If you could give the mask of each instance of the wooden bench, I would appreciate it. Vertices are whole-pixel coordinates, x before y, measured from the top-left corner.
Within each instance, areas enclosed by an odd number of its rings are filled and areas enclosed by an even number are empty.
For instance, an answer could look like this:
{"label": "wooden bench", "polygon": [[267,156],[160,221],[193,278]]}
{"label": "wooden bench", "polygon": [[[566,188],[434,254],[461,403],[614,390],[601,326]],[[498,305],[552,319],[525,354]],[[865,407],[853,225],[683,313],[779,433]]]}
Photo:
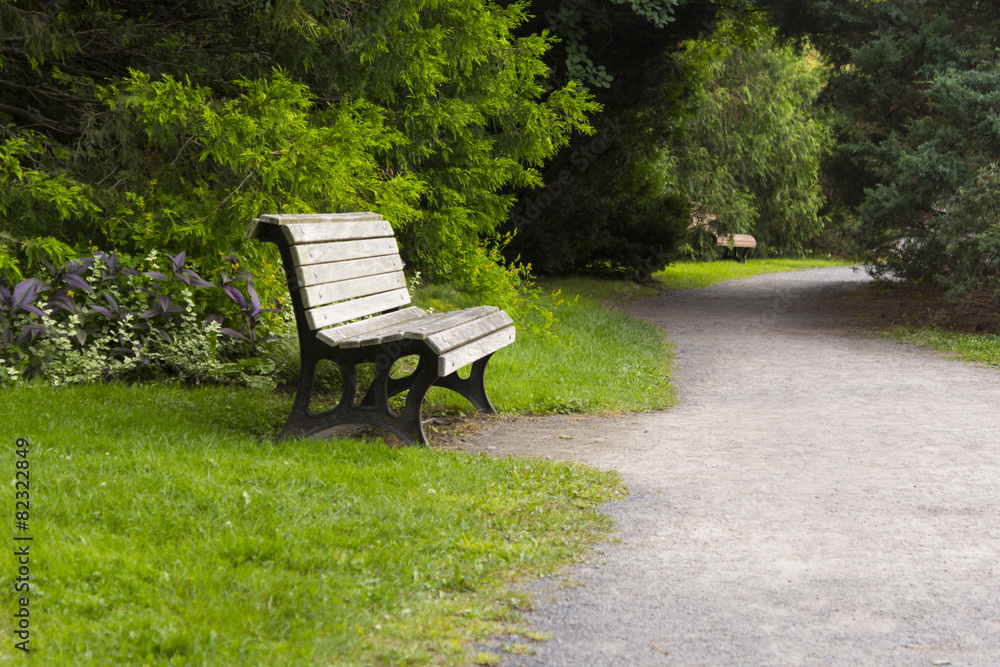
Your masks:
{"label": "wooden bench", "polygon": [[724,247],[723,258],[731,258],[740,263],[745,263],[750,253],[756,248],[757,243],[753,235],[743,234],[718,234],[710,224],[717,217],[713,215],[708,215],[703,218],[695,212],[692,216],[692,223],[688,228],[693,230],[704,229],[715,236],[716,245]]}
{"label": "wooden bench", "polygon": [[745,263],[750,253],[755,249],[757,244],[755,239],[752,235],[742,234],[728,234],[720,235],[716,234],[716,244],[724,247],[723,259],[731,258],[740,263]]}
{"label": "wooden bench", "polygon": [[[481,412],[495,413],[485,390],[484,370],[493,353],[516,340],[512,318],[492,305],[433,315],[411,305],[398,248],[390,224],[375,213],[304,215],[263,215],[250,223],[245,236],[276,244],[282,259],[295,315],[301,359],[300,379],[291,412],[279,437],[307,435],[341,424],[356,423],[374,425],[390,431],[409,444],[427,444],[420,412],[428,388],[441,385],[464,396]],[[309,410],[317,364],[326,358],[340,368],[344,391],[336,407],[317,414]],[[416,369],[403,377],[392,377],[390,371],[397,360],[414,354],[417,358]],[[374,380],[362,396],[358,386],[359,367],[365,363],[374,366]],[[406,392],[403,408],[397,412],[388,399]],[[464,380],[457,371],[471,363],[471,373]]]}

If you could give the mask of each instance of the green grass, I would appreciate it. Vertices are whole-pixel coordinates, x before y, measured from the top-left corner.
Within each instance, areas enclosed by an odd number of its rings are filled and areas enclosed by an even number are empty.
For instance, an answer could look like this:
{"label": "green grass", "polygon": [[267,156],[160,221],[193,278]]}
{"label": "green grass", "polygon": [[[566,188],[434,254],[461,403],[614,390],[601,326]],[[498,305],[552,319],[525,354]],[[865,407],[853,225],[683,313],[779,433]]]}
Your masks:
{"label": "green grass", "polygon": [[[616,476],[570,464],[445,453],[425,448],[391,449],[378,442],[295,440],[276,444],[269,439],[287,415],[289,397],[244,389],[153,386],[24,387],[0,392],[7,476],[14,479],[14,438],[30,440],[31,547],[30,598],[32,659],[35,665],[147,665],[466,664],[469,642],[515,626],[524,600],[511,592],[510,581],[550,571],[575,557],[610,526],[594,506],[620,492]],[[0,582],[3,595],[0,660],[13,659],[14,566],[4,557]],[[13,522],[14,481],[4,485],[4,515]]]}
{"label": "green grass", "polygon": [[731,280],[747,278],[763,274],[793,271],[811,268],[822,268],[851,265],[850,262],[832,259],[750,259],[744,264],[729,260],[721,260],[710,262],[680,262],[670,266],[654,274],[654,278],[662,282],[670,289],[698,289]]}
{"label": "green grass", "polygon": [[[519,326],[516,342],[496,353],[487,369],[487,388],[494,404],[501,412],[518,414],[531,413],[606,412],[662,409],[675,404],[675,395],[670,379],[669,369],[674,355],[663,331],[653,324],[605,307],[604,302],[656,293],[654,289],[640,287],[632,283],[578,278],[546,281],[540,285],[546,295],[541,304],[551,309],[557,320],[550,328],[538,331]],[[466,305],[457,294],[446,289],[435,288],[419,292],[419,305],[450,309]],[[468,409],[468,403],[445,390],[433,388],[428,398],[428,409],[442,411]]]}
{"label": "green grass", "polygon": [[900,343],[908,343],[932,348],[937,351],[962,360],[980,363],[996,368],[1000,368],[1000,336],[989,334],[973,334],[951,331],[937,327],[914,328],[910,327],[898,327],[885,334],[894,338]]}
{"label": "green grass", "polygon": [[[289,395],[220,387],[187,388],[163,384],[146,386],[22,387],[0,391],[1,439],[11,449],[18,436],[31,441],[31,644],[37,665],[465,664],[492,660],[489,655],[470,654],[472,643],[504,631],[532,636],[519,622],[519,611],[526,603],[510,583],[554,570],[603,537],[611,526],[595,505],[623,492],[616,475],[565,463],[466,455],[421,448],[390,449],[380,441],[271,441],[291,407]],[[626,283],[579,279],[545,283],[545,302],[557,319],[549,329],[520,327],[516,344],[497,353],[486,377],[495,403],[502,411],[520,413],[661,409],[675,401],[668,374],[672,351],[659,329],[602,305],[655,291]],[[436,287],[422,292],[422,303],[438,308],[467,306],[455,292]],[[12,658],[14,595],[6,595],[0,633],[9,638],[0,649],[0,660]],[[436,389],[425,411],[469,409],[465,400]],[[0,574],[0,587],[11,592],[15,571],[6,564]],[[14,486],[4,493],[6,516],[14,516]]]}

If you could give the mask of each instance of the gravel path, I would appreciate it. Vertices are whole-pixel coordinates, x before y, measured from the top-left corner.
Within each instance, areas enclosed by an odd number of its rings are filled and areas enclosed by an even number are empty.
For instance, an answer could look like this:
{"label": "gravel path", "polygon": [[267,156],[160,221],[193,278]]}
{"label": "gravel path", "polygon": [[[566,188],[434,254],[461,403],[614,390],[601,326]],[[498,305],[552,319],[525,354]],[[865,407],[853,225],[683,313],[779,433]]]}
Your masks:
{"label": "gravel path", "polygon": [[552,633],[548,641],[529,644],[534,656],[507,656],[509,666],[721,665],[1000,665],[1000,373],[893,343],[853,336],[827,298],[857,287],[866,277],[849,269],[825,269],[757,277],[700,290],[669,293],[632,304],[628,310],[663,326],[678,349],[675,371],[680,406],[666,412],[615,418],[560,417],[490,422],[469,443],[472,450],[568,458],[621,471],[632,495],[606,507],[617,523],[618,540],[602,546],[587,563],[535,585],[535,609],[527,615],[535,631]]}

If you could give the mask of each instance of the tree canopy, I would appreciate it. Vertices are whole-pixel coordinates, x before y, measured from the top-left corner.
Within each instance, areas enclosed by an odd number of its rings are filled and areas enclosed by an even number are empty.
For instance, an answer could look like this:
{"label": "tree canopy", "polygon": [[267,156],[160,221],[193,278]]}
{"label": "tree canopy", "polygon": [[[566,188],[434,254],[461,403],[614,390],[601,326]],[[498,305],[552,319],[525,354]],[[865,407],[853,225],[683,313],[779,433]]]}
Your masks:
{"label": "tree canopy", "polygon": [[[645,272],[672,260],[685,247],[692,200],[715,210],[722,231],[750,231],[775,252],[801,252],[828,220],[856,241],[876,274],[935,281],[958,294],[1000,290],[997,173],[999,128],[996,38],[1000,8],[979,0],[823,0],[819,1],[569,0],[411,0],[347,3],[326,0],[145,2],[0,0],[0,217],[0,273],[18,279],[44,259],[59,260],[94,246],[132,254],[154,247],[170,252],[186,250],[196,269],[209,273],[232,250],[260,267],[263,249],[242,245],[241,232],[248,219],[263,211],[378,210],[393,222],[411,270],[473,287],[516,282],[524,271],[499,269],[488,241],[500,230],[514,233],[506,255],[529,262],[541,273],[601,268]],[[824,60],[775,38],[763,16],[788,35],[814,45]],[[817,187],[817,166],[828,144],[828,124],[837,145],[822,162],[823,192]],[[816,113],[817,93],[829,114]],[[262,289],[280,279],[274,269]]]}
{"label": "tree canopy", "polygon": [[826,74],[818,61],[779,43],[759,12],[745,2],[673,2],[634,4],[629,11],[616,3],[592,1],[532,4],[543,8],[533,25],[549,25],[564,41],[548,55],[553,85],[574,76],[590,87],[605,109],[595,120],[596,135],[575,137],[545,169],[545,186],[521,193],[510,224],[518,232],[509,250],[543,272],[604,269],[645,275],[678,257],[688,241],[692,200],[717,215],[720,230],[758,233],[770,252],[801,252],[805,243],[821,231],[818,169],[820,157],[828,145],[826,129],[816,113],[815,101]]}
{"label": "tree canopy", "polygon": [[0,107],[1,216],[0,268],[13,277],[45,257],[58,260],[93,245],[126,253],[149,249],[185,250],[202,271],[233,248],[253,263],[262,249],[242,244],[241,233],[249,219],[262,212],[378,210],[398,228],[408,262],[416,269],[460,280],[483,264],[479,241],[505,219],[513,198],[509,190],[539,183],[539,169],[576,131],[589,132],[588,116],[599,107],[575,82],[546,89],[540,82],[551,40],[545,35],[513,32],[527,20],[525,3],[497,4],[488,0],[449,0],[351,4],[298,0],[263,4],[226,1],[44,3],[31,0],[1,0],[0,25],[4,41],[0,74],[4,103]]}
{"label": "tree canopy", "polygon": [[509,227],[517,232],[508,252],[529,262],[534,269],[548,273],[598,268],[644,272],[657,269],[676,256],[690,219],[687,197],[667,191],[667,180],[660,164],[660,152],[675,141],[679,121],[685,113],[685,101],[695,82],[675,57],[684,41],[712,31],[723,4],[677,0],[633,4],[627,7],[609,0],[585,0],[578,2],[548,0],[531,4],[536,17],[525,29],[551,29],[563,41],[549,53],[549,85],[556,86],[579,77],[603,106],[592,136],[577,136],[545,167],[542,187],[521,189]]}
{"label": "tree canopy", "polygon": [[1000,87],[997,42],[1000,31],[1000,5],[974,0],[904,0],[893,2],[840,0],[811,3],[768,3],[787,34],[808,35],[830,59],[834,69],[823,100],[835,113],[836,149],[823,167],[834,213],[847,234],[853,237],[876,275],[932,282],[957,295],[1000,294],[1000,193],[996,171],[1000,155]]}

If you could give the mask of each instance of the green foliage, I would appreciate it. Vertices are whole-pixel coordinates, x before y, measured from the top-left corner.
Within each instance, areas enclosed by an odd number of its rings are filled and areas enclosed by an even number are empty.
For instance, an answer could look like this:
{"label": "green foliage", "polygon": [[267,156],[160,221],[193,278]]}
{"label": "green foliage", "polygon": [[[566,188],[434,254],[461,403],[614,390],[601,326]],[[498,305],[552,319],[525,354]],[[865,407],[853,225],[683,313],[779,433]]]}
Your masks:
{"label": "green foliage", "polygon": [[996,229],[995,172],[1000,156],[1000,64],[994,38],[1000,28],[1000,8],[995,3],[915,0],[864,3],[835,0],[798,8],[782,7],[777,14],[814,33],[814,41],[829,55],[835,67],[825,98],[836,110],[838,147],[824,167],[842,230],[858,239],[875,276],[894,276],[915,281],[932,281],[948,288],[953,295],[998,291]]}
{"label": "green foliage", "polygon": [[534,329],[548,326],[553,318],[552,313],[538,301],[539,292],[530,275],[531,267],[520,262],[518,257],[512,263],[505,260],[501,252],[511,241],[511,234],[504,234],[491,243],[481,242],[475,252],[457,253],[453,262],[446,270],[449,283],[471,297],[467,305],[456,307],[466,307],[483,304],[494,305],[509,312],[519,326]]}
{"label": "green foliage", "polygon": [[947,211],[947,223],[942,264],[945,269],[938,272],[935,278],[954,295],[970,296],[982,291],[1000,300],[1000,165],[994,163],[981,169],[974,178],[960,189],[955,197],[954,204]]}
{"label": "green foliage", "polygon": [[[738,213],[760,223],[760,231],[775,248],[797,248],[819,228],[817,213],[820,201],[815,164],[826,143],[825,133],[809,109],[823,79],[788,50],[778,50],[769,34],[746,2],[678,2],[620,3],[537,0],[537,19],[528,26],[550,28],[565,41],[549,55],[551,86],[575,78],[594,89],[595,98],[605,106],[594,136],[577,136],[544,171],[544,187],[521,191],[508,228],[518,231],[510,248],[539,272],[614,271],[643,278],[681,256],[691,218],[692,189],[704,193],[704,181],[697,182],[696,171],[718,182],[712,199],[730,217]],[[747,129],[717,138],[710,133],[724,123],[729,130],[739,120]],[[795,151],[793,170],[778,156],[781,149]],[[726,87],[727,97],[710,88],[710,83]],[[726,225],[750,225],[750,220],[727,220]],[[631,4],[633,11],[621,11],[615,4]],[[767,105],[758,113],[758,95]]]}
{"label": "green foliage", "polygon": [[[250,349],[238,340],[247,336],[223,325],[224,317],[205,313],[194,292],[219,291],[184,266],[183,254],[166,262],[153,250],[144,258],[121,257],[99,253],[56,267],[48,263],[46,271],[8,288],[0,282],[0,386],[34,378],[54,386],[115,380],[132,381],[166,377],[189,382],[233,382],[260,387],[273,387],[274,362],[258,353],[271,351]],[[288,328],[287,316],[271,315],[266,324],[255,316],[245,323],[247,313],[234,313],[231,325],[249,333],[251,349],[256,338],[268,342],[272,333]],[[223,288],[242,298],[239,288],[231,285]]]}
{"label": "green foliage", "polygon": [[[61,264],[74,255],[74,249],[53,235],[63,223],[73,220],[82,214],[98,212],[98,208],[91,200],[90,188],[75,181],[64,172],[39,169],[57,154],[65,154],[65,150],[53,145],[38,133],[27,130],[16,136],[6,137],[0,147],[0,219],[8,222],[0,230],[0,275],[20,279],[24,277],[18,257],[24,258],[28,270],[38,268],[42,259]],[[11,223],[20,217],[20,223]]]}
{"label": "green foliage", "polygon": [[[173,252],[186,248],[196,269],[214,279],[231,249],[253,268],[264,297],[278,296],[282,284],[272,252],[244,242],[240,235],[250,218],[264,212],[377,210],[396,226],[408,264],[429,279],[463,279],[448,273],[459,258],[482,252],[479,240],[505,219],[513,198],[505,188],[526,188],[539,181],[537,169],[586,124],[597,105],[573,83],[544,89],[539,80],[547,71],[542,59],[552,41],[541,34],[512,34],[526,19],[524,3],[498,5],[488,0],[449,0],[378,3],[356,8],[293,1],[262,5],[226,1],[187,3],[178,17],[152,2],[120,4],[97,2],[75,11],[37,2],[0,3],[0,28],[10,37],[0,81],[10,98],[0,109],[8,175],[19,169],[21,189],[0,199],[6,208],[0,262],[12,279],[27,260],[24,249],[46,236],[78,251],[95,246],[136,254],[155,246]],[[33,213],[42,205],[53,209],[48,222]]]}
{"label": "green foliage", "polygon": [[[25,387],[0,392],[5,433],[29,440],[32,499],[32,534],[46,556],[32,561],[31,580],[32,619],[32,662],[39,665],[208,664],[289,665],[466,664],[474,642],[501,632],[524,630],[512,582],[551,572],[606,535],[611,522],[596,506],[621,492],[618,476],[568,463],[445,453],[426,448],[389,449],[382,442],[297,440],[275,443],[270,438],[288,412],[289,399],[267,392],[221,387],[95,385],[63,388]],[[4,485],[3,508],[13,512],[13,486]],[[12,589],[12,570],[2,568],[0,586]],[[6,642],[0,656],[13,656],[12,642]]]}
{"label": "green foliage", "polygon": [[[547,182],[544,188],[523,194],[511,217],[510,228],[516,232],[508,248],[508,253],[521,257],[538,273],[553,274],[580,271],[633,274],[643,278],[673,260],[682,242],[690,216],[687,199],[667,191],[666,176],[656,160],[657,146],[665,144],[671,132],[672,119],[661,117],[652,129],[648,123],[650,116],[643,110],[616,114],[619,122],[607,117],[597,124],[598,130],[593,137],[560,154],[546,170]],[[659,97],[665,107],[676,108],[676,100],[666,99],[677,90],[665,86],[649,96]],[[653,87],[657,76],[651,76],[647,84]],[[649,64],[647,72],[657,68]]]}
{"label": "green foliage", "polygon": [[[829,150],[831,137],[814,104],[825,82],[825,71],[816,52],[809,49],[802,52],[777,42],[774,32],[763,23],[748,20],[739,24],[723,20],[711,36],[689,42],[681,59],[687,69],[703,81],[690,100],[691,113],[682,121],[680,138],[664,155],[664,166],[676,191],[697,203],[701,215],[716,215],[711,225],[720,233],[747,233],[756,236],[760,253],[776,254],[802,253],[806,244],[824,228],[819,212],[824,200],[819,181],[820,158]],[[714,253],[714,242],[707,247]]]}
{"label": "green foliage", "polygon": [[213,257],[239,244],[244,225],[238,221],[248,221],[263,211],[313,212],[357,209],[372,205],[396,220],[402,211],[412,216],[410,206],[420,191],[413,179],[401,176],[383,181],[374,155],[391,146],[393,133],[385,128],[378,110],[363,102],[343,102],[339,107],[316,110],[308,87],[277,70],[267,78],[234,81],[238,95],[225,99],[215,98],[210,89],[166,76],[155,82],[146,74],[137,71],[119,85],[102,89],[102,98],[118,116],[133,117],[148,138],[143,147],[149,164],[147,180],[131,184],[130,192],[146,187],[146,195],[137,201],[146,214],[140,218],[123,216],[107,221],[107,234],[116,247],[150,242],[159,247],[184,246],[193,256]]}
{"label": "green foliage", "polygon": [[[608,89],[614,85],[615,77],[608,69],[616,70],[622,65],[627,65],[627,60],[621,59],[622,53],[614,54],[617,49],[629,50],[631,46],[617,33],[624,32],[642,35],[646,40],[674,32],[665,30],[677,21],[679,12],[690,24],[699,19],[705,22],[714,15],[714,8],[707,11],[699,8],[695,17],[690,14],[692,3],[685,0],[611,0],[611,3],[586,0],[570,2],[563,0],[536,0],[531,6],[537,18],[532,27],[542,26],[559,37],[563,45],[549,55],[550,72],[548,76],[553,83],[575,80],[585,88]],[[614,6],[628,5],[631,11],[622,11]],[[595,64],[595,58],[605,64]],[[608,48],[613,41],[616,48]]]}

